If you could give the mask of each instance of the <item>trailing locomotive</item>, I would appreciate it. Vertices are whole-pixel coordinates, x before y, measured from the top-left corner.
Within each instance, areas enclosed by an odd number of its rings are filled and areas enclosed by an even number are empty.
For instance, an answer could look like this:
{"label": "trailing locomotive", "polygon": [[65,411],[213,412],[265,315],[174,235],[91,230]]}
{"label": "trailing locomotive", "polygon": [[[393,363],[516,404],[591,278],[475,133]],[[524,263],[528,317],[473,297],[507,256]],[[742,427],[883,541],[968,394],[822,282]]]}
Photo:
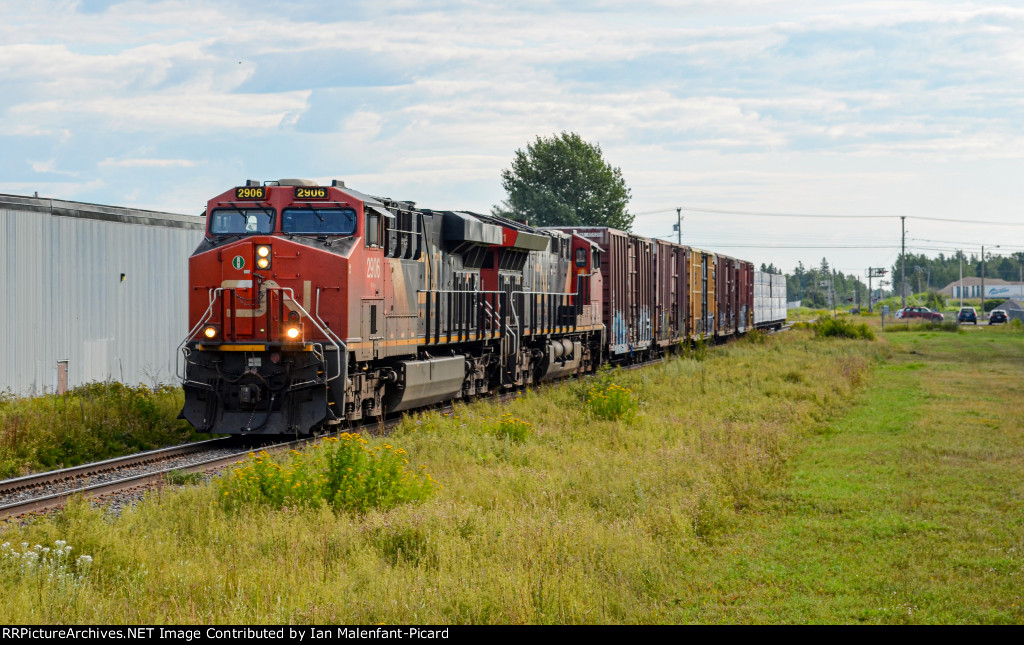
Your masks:
{"label": "trailing locomotive", "polygon": [[611,229],[539,229],[491,215],[417,208],[414,203],[366,196],[337,181],[326,187],[302,179],[261,183],[251,180],[208,201],[206,235],[189,260],[189,333],[182,344],[184,417],[199,430],[213,433],[303,434],[328,426],[596,370],[605,361],[626,362],[659,355],[686,341],[742,333],[755,325],[752,264]]}

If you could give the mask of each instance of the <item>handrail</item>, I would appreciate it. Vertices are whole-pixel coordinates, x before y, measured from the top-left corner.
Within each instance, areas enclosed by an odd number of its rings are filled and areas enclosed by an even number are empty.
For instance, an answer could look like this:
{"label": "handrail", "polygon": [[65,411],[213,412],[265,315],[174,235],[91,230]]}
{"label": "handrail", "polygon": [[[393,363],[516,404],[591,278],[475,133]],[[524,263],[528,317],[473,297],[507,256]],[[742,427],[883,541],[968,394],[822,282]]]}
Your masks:
{"label": "handrail", "polygon": [[[197,324],[191,329],[183,340],[179,345],[176,353],[175,372],[176,377],[180,379],[183,385],[187,382],[185,376],[185,372],[180,368],[188,364],[188,356],[190,352],[185,346],[193,337],[198,330],[212,317],[213,306],[217,298],[224,289],[223,286],[209,290],[209,305]],[[179,353],[184,359],[184,363],[179,363]]]}

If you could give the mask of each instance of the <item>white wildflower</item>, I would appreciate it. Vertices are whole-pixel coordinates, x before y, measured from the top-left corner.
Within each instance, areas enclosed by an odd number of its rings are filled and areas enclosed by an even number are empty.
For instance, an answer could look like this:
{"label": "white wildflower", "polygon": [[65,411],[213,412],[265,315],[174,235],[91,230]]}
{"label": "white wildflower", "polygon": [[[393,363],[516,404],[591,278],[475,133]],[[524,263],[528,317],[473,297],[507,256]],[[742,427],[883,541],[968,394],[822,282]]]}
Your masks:
{"label": "white wildflower", "polygon": [[58,550],[62,549],[66,545],[66,541],[60,540],[55,540],[55,545]]}

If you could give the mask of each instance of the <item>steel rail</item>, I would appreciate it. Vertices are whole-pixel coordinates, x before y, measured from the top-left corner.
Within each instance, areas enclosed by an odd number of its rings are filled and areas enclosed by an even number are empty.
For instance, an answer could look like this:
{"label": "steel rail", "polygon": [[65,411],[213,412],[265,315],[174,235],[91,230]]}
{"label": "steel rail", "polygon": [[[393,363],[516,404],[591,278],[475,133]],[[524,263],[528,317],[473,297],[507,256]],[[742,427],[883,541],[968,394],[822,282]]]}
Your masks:
{"label": "steel rail", "polygon": [[0,493],[6,493],[77,478],[111,471],[130,466],[150,463],[206,450],[231,439],[231,437],[222,437],[197,442],[148,451],[110,459],[52,471],[48,471],[0,481]]}
{"label": "steel rail", "polygon": [[[249,449],[229,455],[218,457],[183,466],[167,468],[156,471],[134,475],[110,482],[105,482],[16,502],[0,506],[0,518],[7,518],[58,507],[71,497],[80,494],[96,497],[159,483],[171,472],[202,472],[225,467],[243,460],[258,449]],[[301,439],[294,441],[262,447],[257,450],[280,450],[301,445],[312,439]]]}

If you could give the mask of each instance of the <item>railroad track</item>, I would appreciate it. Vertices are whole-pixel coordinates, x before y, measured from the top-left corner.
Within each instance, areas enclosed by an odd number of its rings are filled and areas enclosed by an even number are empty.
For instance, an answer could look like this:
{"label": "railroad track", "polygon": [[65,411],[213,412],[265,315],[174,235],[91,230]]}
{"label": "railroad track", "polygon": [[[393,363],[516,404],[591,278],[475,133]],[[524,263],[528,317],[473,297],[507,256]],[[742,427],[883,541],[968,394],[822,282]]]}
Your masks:
{"label": "railroad track", "polygon": [[[58,508],[72,496],[82,494],[94,499],[137,488],[156,485],[165,481],[169,472],[204,472],[225,467],[245,458],[254,448],[250,446],[242,448],[233,438],[227,437],[164,448],[64,469],[39,473],[0,482],[0,519],[20,516]],[[302,441],[262,446],[258,449],[277,449],[296,446]]]}
{"label": "railroad track", "polygon": [[[204,473],[223,469],[246,459],[249,454],[259,450],[271,452],[298,448],[340,432],[379,431],[385,432],[400,423],[400,415],[383,421],[373,420],[356,427],[290,441],[252,445],[251,441],[262,437],[225,437],[160,449],[59,470],[39,473],[13,479],[0,481],[0,520],[53,510],[62,507],[67,500],[76,495],[82,495],[97,501],[124,492],[164,484],[170,473]],[[450,405],[440,410],[451,410]]]}
{"label": "railroad track", "polygon": [[[330,433],[283,442],[243,446],[237,436],[225,437],[165,448],[68,468],[0,481],[0,520],[57,509],[74,495],[83,495],[96,500],[127,491],[160,485],[166,481],[169,473],[204,473],[222,469],[243,460],[255,450],[277,451],[297,448],[339,432],[356,432],[385,433],[400,422],[404,413],[384,420],[369,420],[353,428],[340,429]],[[639,369],[663,362],[663,357],[623,366],[627,370]],[[520,393],[516,390],[497,394],[498,402],[505,402],[514,398]],[[445,414],[452,411],[452,403],[432,408]],[[787,324],[781,331],[789,329]]]}

